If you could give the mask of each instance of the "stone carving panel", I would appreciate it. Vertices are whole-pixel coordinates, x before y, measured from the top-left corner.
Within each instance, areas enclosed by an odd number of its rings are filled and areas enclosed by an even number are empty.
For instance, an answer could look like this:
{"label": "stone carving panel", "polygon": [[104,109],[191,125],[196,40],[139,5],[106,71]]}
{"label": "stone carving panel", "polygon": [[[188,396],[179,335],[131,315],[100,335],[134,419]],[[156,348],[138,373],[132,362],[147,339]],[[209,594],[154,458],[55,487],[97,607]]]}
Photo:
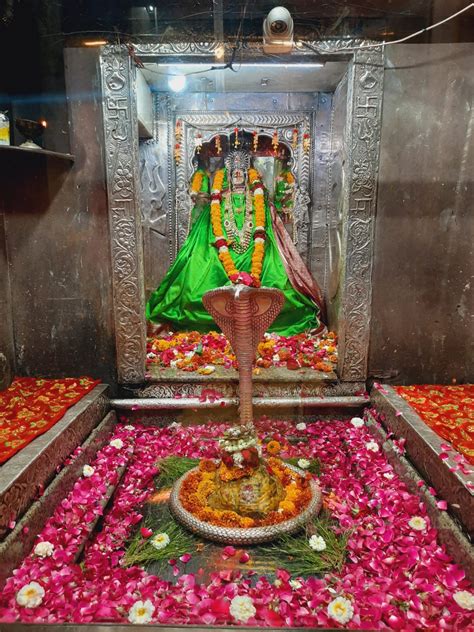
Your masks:
{"label": "stone carving panel", "polygon": [[166,152],[157,140],[148,140],[141,143],[139,147],[140,206],[143,235],[144,259],[144,282],[146,291],[155,289],[163,277],[169,265],[170,261],[166,254],[168,250],[167,211],[167,157]]}
{"label": "stone carving panel", "polygon": [[136,383],[144,380],[146,347],[145,336],[142,237],[137,194],[138,170],[138,148],[136,102],[134,74],[126,46],[105,46],[101,54],[100,63],[102,83],[107,183],[111,238],[117,364],[119,383]]}
{"label": "stone carving panel", "polygon": [[[235,48],[235,42],[228,42],[220,43],[215,41],[201,42],[186,41],[186,42],[151,43],[137,43],[133,45],[135,53],[140,56],[146,56],[154,58],[158,56],[188,55],[199,57],[207,57],[214,56],[217,48],[224,47],[226,53],[230,58]],[[366,40],[347,38],[337,39],[309,41],[297,44],[298,55],[310,56],[317,52],[329,55],[344,53],[346,54],[363,45],[369,45],[373,43]],[[245,57],[255,55],[260,55],[264,52],[261,42],[246,41],[238,44],[237,52]]]}
{"label": "stone carving panel", "polygon": [[345,234],[345,266],[342,302],[342,324],[340,340],[341,362],[338,372],[342,379],[352,381],[366,379],[371,309],[374,223],[380,136],[380,126],[383,86],[383,53],[381,48],[356,50],[349,92],[349,112],[346,145],[349,149],[349,171],[347,185],[347,212]]}

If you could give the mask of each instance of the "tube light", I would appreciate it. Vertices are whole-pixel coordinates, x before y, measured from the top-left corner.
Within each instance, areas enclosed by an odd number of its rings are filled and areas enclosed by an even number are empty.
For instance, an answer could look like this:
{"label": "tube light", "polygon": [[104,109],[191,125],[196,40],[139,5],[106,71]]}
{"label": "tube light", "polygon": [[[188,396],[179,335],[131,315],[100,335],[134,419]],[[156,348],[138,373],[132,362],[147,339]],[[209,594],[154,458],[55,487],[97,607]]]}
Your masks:
{"label": "tube light", "polygon": [[324,67],[325,64],[322,62],[315,62],[305,63],[301,62],[293,63],[283,63],[261,62],[243,62],[238,66],[249,67],[263,67],[267,69],[276,68],[313,68]]}

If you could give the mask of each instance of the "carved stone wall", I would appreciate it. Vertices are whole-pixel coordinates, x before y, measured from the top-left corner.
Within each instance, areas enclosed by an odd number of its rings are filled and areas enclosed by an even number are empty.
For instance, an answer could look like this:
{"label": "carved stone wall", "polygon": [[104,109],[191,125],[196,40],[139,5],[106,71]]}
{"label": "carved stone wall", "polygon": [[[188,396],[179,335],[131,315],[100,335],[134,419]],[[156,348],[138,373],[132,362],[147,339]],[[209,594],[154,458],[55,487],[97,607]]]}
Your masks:
{"label": "carved stone wall", "polygon": [[144,380],[146,347],[145,330],[145,303],[144,299],[142,234],[137,193],[138,183],[138,140],[135,85],[135,73],[126,47],[108,46],[102,50],[100,62],[102,81],[107,183],[113,278],[115,329],[118,376],[119,383],[136,383]]}

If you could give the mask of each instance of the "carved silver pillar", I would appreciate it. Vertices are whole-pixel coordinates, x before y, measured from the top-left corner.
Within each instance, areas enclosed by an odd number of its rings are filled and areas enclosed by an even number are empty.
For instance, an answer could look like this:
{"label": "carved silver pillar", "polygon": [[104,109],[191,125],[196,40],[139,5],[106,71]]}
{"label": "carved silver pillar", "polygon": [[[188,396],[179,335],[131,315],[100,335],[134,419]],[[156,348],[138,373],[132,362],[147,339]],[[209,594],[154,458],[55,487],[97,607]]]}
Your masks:
{"label": "carved silver pillar", "polygon": [[144,381],[146,348],[145,304],[144,298],[142,233],[138,200],[138,135],[135,82],[135,70],[125,46],[105,46],[101,52],[100,65],[103,99],[103,118],[105,137],[105,154],[112,264],[112,279],[114,298],[114,310],[118,383],[138,383]]}
{"label": "carved silver pillar", "polygon": [[343,257],[340,310],[338,331],[339,337],[338,354],[339,358],[338,375],[344,381],[364,381],[367,376],[367,363],[369,343],[371,313],[374,224],[376,204],[384,67],[383,51],[381,47],[355,51],[350,68],[348,83],[347,119],[345,144],[347,153],[347,162],[345,166]]}

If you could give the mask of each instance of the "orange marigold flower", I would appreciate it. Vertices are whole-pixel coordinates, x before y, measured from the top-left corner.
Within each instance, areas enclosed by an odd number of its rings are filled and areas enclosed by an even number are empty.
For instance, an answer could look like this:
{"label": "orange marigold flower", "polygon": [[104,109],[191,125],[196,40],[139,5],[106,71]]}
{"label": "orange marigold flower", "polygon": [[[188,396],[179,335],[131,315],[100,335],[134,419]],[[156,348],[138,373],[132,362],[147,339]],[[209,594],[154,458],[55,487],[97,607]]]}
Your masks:
{"label": "orange marigold flower", "polygon": [[267,450],[270,454],[275,455],[279,454],[281,450],[281,445],[278,441],[274,440],[271,440],[267,445]]}
{"label": "orange marigold flower", "polygon": [[218,469],[218,464],[212,460],[210,459],[202,459],[199,464],[199,469],[204,472],[214,472]]}
{"label": "orange marigold flower", "polygon": [[283,510],[283,511],[290,512],[290,513],[294,512],[296,508],[294,503],[288,500],[284,500],[279,503],[279,508]]}

